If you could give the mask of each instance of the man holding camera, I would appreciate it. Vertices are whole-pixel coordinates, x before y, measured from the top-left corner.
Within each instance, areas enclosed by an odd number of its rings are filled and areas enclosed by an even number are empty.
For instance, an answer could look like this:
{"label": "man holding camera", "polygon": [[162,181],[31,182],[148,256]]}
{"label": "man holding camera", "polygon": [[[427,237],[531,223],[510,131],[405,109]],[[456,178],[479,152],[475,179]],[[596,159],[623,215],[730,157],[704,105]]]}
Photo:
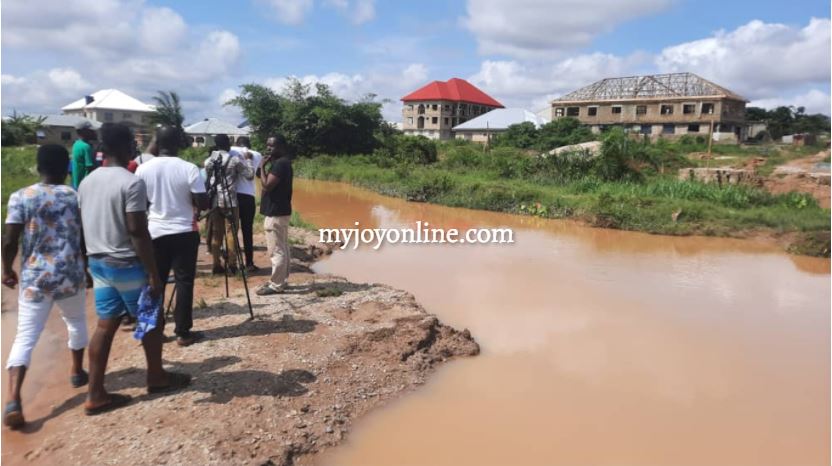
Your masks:
{"label": "man holding camera", "polygon": [[[213,274],[222,274],[228,272],[235,274],[237,270],[237,245],[235,226],[239,224],[239,214],[236,187],[239,179],[246,179],[250,180],[254,178],[254,168],[252,164],[252,156],[249,152],[242,157],[232,156],[229,152],[231,147],[228,135],[221,134],[214,137],[216,148],[205,162],[204,166],[208,175],[208,184],[212,197],[211,210],[208,219],[211,230],[211,250],[213,258]],[[226,271],[221,262],[222,255],[223,235],[225,235],[226,249]]]}
{"label": "man holding camera", "polygon": [[290,267],[291,251],[288,240],[288,231],[292,210],[291,206],[293,175],[293,171],[291,161],[284,138],[280,135],[269,137],[266,142],[266,156],[259,166],[258,171],[262,184],[261,214],[265,216],[265,231],[269,253],[272,265],[272,274],[270,280],[257,290],[256,294],[262,296],[271,295],[285,292]]}

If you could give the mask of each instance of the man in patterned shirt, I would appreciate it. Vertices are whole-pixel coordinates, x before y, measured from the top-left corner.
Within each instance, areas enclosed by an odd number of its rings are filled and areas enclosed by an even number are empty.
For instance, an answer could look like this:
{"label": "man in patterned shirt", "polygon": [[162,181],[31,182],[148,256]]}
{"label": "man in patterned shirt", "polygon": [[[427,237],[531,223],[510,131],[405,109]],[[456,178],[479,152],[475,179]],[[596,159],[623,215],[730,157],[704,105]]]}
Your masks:
{"label": "man in patterned shirt", "polygon": [[[7,363],[9,374],[9,397],[4,412],[4,424],[12,428],[20,428],[25,422],[22,411],[20,391],[32,353],[54,304],[59,307],[68,330],[69,340],[68,345],[72,355],[71,384],[77,388],[88,383],[88,375],[83,369],[83,354],[88,342],[85,309],[85,259],[81,244],[81,220],[75,191],[65,184],[69,159],[68,151],[60,145],[44,145],[39,148],[37,155],[37,168],[40,175],[40,182],[13,193],[9,199],[6,227],[2,248],[2,283],[11,289],[19,283],[17,332]],[[20,278],[13,268],[21,235],[23,240]]]}
{"label": "man in patterned shirt", "polygon": [[239,225],[239,215],[236,185],[240,179],[252,180],[254,176],[254,170],[251,153],[241,157],[230,155],[230,140],[227,135],[221,134],[214,137],[216,148],[204,164],[208,178],[208,183],[211,194],[212,209],[208,217],[211,241],[210,247],[213,258],[213,274],[220,274],[225,273],[221,261],[223,238],[224,234],[227,247],[227,263],[230,273],[236,273],[237,263],[237,253],[234,226]]}

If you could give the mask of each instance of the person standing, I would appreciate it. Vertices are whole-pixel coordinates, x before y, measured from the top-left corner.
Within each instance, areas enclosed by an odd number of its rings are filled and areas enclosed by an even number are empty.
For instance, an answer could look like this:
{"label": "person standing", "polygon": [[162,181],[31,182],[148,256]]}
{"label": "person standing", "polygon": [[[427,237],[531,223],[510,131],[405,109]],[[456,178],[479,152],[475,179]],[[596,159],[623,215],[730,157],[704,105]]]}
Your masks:
{"label": "person standing", "polygon": [[292,210],[291,203],[293,187],[293,170],[290,157],[285,140],[282,136],[276,135],[267,139],[266,146],[266,157],[261,163],[258,169],[262,183],[261,213],[266,217],[264,223],[268,249],[272,265],[272,274],[269,280],[256,291],[257,295],[263,296],[281,293],[285,291],[290,270],[291,256],[291,251],[288,240],[288,231]]}
{"label": "person standing", "polygon": [[[90,271],[93,277],[96,314],[98,321],[89,346],[90,381],[85,409],[86,415],[95,415],[130,403],[130,396],[106,392],[104,385],[106,368],[113,339],[124,313],[136,316],[141,289],[148,283],[151,297],[159,298],[163,290],[154,255],[152,242],[147,226],[147,194],[144,182],[125,168],[133,154],[131,149],[132,133],[125,125],[107,123],[101,129],[102,148],[108,163],[85,178],[79,187],[78,196]],[[190,376],[186,374],[169,372],[162,367],[163,318],[161,305],[155,328],[145,334],[142,340],[147,364],[147,386],[150,393],[172,391],[190,384]]]}
{"label": "person standing", "polygon": [[[245,259],[247,271],[255,273],[258,269],[253,262],[253,225],[256,212],[256,203],[255,196],[256,194],[254,178],[250,179],[241,176],[237,183],[237,194],[240,222],[240,228],[242,232]],[[231,148],[231,153],[236,154],[245,159],[251,160],[252,167],[259,167],[262,157],[260,153],[251,149],[250,141],[248,137],[239,137],[238,142],[239,146],[235,146]]]}
{"label": "person standing", "polygon": [[88,121],[84,121],[75,126],[78,138],[73,145],[72,150],[72,186],[77,190],[81,182],[96,166],[96,161],[94,151],[92,144],[96,139],[96,133],[92,128],[92,124]]}
{"label": "person standing", "polygon": [[240,179],[254,179],[254,168],[251,163],[251,155],[242,158],[233,156],[229,153],[230,149],[230,141],[227,135],[221,134],[214,137],[216,147],[204,164],[208,178],[208,185],[213,190],[211,202],[212,209],[208,218],[211,230],[211,250],[213,258],[213,265],[212,272],[217,275],[226,271],[221,262],[223,241],[225,237],[228,272],[234,274],[237,270],[237,251],[235,237],[236,232],[234,227],[239,223],[239,214],[236,187]]}
{"label": "person standing", "polygon": [[[37,151],[37,169],[40,176],[40,182],[15,192],[9,198],[6,228],[2,246],[3,284],[12,290],[19,283],[17,332],[7,362],[9,374],[9,393],[4,412],[4,424],[13,429],[24,426],[20,392],[34,348],[44,328],[53,305],[59,306],[69,334],[68,344],[71,354],[71,385],[77,388],[87,384],[88,375],[83,369],[84,349],[88,342],[85,308],[86,293],[83,249],[81,245],[81,221],[75,190],[65,185],[70,155],[62,145],[42,145]],[[20,278],[13,268],[21,236],[23,241]]]}
{"label": "person standing", "polygon": [[189,346],[201,337],[201,333],[191,331],[193,324],[193,291],[200,238],[194,210],[208,210],[209,203],[204,180],[197,166],[177,157],[181,138],[179,129],[172,126],[163,126],[157,129],[155,138],[159,148],[158,156],[144,162],[138,168],[136,174],[145,183],[149,202],[148,229],[153,240],[153,247],[160,280],[164,288],[169,272],[174,269],[176,301],[174,312],[176,342],[181,346]]}

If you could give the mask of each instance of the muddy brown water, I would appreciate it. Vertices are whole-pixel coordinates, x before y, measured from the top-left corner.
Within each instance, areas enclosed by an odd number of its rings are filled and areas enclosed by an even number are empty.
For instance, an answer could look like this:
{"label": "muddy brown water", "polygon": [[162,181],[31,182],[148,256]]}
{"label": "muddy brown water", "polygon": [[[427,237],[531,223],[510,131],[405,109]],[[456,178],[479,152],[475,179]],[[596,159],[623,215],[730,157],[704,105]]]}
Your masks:
{"label": "muddy brown water", "polygon": [[410,291],[430,311],[457,328],[469,328],[482,347],[482,355],[446,364],[424,387],[359,421],[345,444],[318,459],[325,466],[454,465],[824,465],[830,463],[830,363],[830,260],[789,256],[775,248],[746,241],[709,238],[681,238],[590,228],[573,223],[404,202],[340,184],[304,181],[297,184],[296,205],[302,216],[318,226],[352,227],[356,220],[366,227],[394,227],[420,220],[442,228],[511,227],[516,235],[514,245],[396,245],[339,252],[315,266],[319,271],[336,273],[355,281],[381,282]]}
{"label": "muddy brown water", "polygon": [[[430,311],[457,328],[469,328],[482,347],[482,355],[444,365],[424,387],[359,421],[344,445],[317,459],[323,466],[455,465],[818,465],[830,463],[829,430],[830,260],[785,255],[774,247],[745,241],[708,238],[677,238],[589,228],[573,223],[404,202],[341,184],[297,180],[294,205],[304,218],[319,226],[336,227],[393,227],[421,220],[442,228],[511,227],[515,235],[514,245],[387,245],[376,251],[367,248],[339,252],[315,266],[319,271],[337,273],[355,281],[380,282],[410,291]],[[39,419],[67,396],[65,330],[58,314],[53,312],[38,348],[23,393],[27,414]],[[3,453],[36,448],[49,419],[28,433],[3,433]],[[4,363],[13,338],[16,315],[13,297],[3,291],[2,354]]]}

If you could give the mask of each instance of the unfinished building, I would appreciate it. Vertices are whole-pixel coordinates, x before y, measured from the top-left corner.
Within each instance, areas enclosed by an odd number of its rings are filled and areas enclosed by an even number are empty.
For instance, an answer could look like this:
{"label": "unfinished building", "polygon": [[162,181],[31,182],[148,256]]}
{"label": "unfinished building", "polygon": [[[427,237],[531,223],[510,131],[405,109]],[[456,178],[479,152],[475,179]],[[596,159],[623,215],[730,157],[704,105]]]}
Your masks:
{"label": "unfinished building", "polygon": [[434,81],[400,99],[404,102],[402,130],[405,134],[420,135],[433,139],[447,140],[453,138],[452,129],[456,126],[496,108],[503,108],[503,105],[467,81],[457,78],[453,78],[445,82],[441,81]]}
{"label": "unfinished building", "polygon": [[551,102],[552,119],[568,117],[576,118],[597,133],[611,126],[622,126],[629,132],[647,135],[652,138],[665,137],[676,137],[687,134],[707,136],[713,127],[713,140],[721,142],[737,142],[746,139],[745,118],[745,108],[747,100],[733,92],[692,73],[674,73],[642,76],[607,78],[565,95]]}

